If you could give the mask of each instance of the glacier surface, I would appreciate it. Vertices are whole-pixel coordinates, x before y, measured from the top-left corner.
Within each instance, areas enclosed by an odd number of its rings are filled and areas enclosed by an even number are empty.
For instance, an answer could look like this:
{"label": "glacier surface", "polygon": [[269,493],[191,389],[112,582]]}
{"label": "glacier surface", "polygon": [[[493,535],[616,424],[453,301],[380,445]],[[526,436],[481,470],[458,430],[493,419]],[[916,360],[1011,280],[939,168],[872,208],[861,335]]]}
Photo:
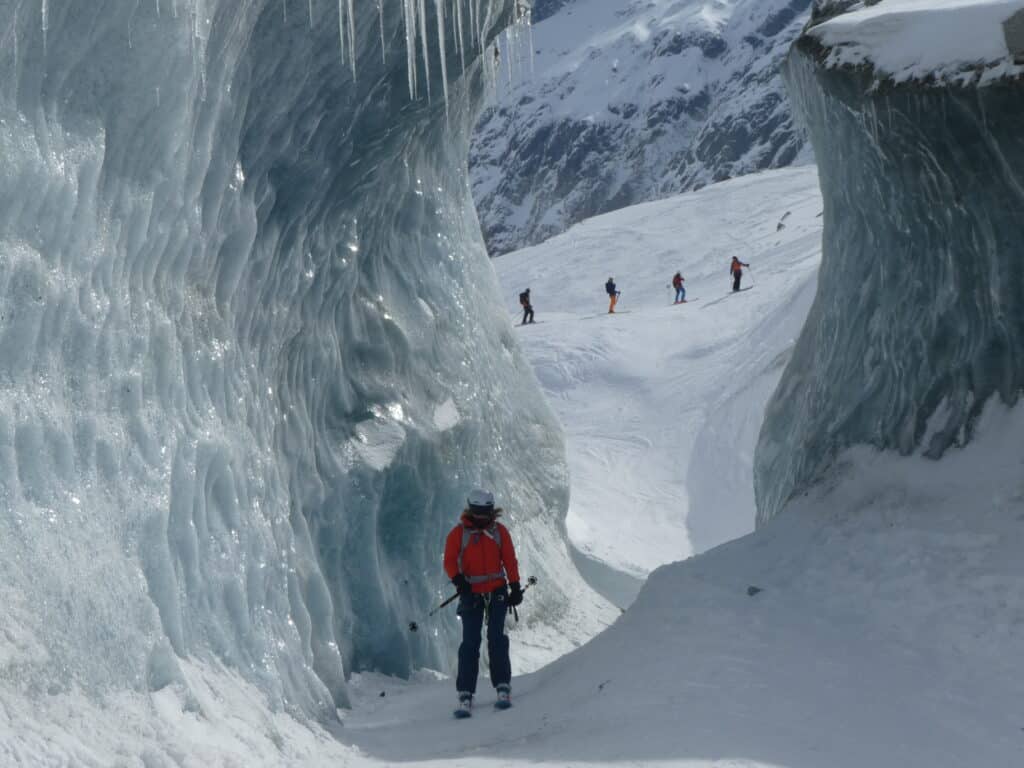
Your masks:
{"label": "glacier surface", "polygon": [[591,631],[596,611],[570,564],[564,538],[567,480],[561,433],[510,333],[466,181],[467,133],[494,74],[479,52],[513,17],[513,2],[473,0],[448,5],[358,1],[204,0],[7,0],[0,5],[0,533],[5,631],[0,635],[3,698],[187,687],[184,659],[225,666],[260,688],[279,711],[330,718],[346,698],[345,674],[356,668],[403,675],[417,666],[448,668],[457,627],[452,616],[415,635],[404,626],[448,591],[439,563],[442,536],[457,517],[467,487],[480,483],[494,487],[518,536],[525,572],[541,578],[526,611],[525,624],[569,644]]}
{"label": "glacier surface", "polygon": [[[949,49],[949,61],[934,60],[935,76],[903,79],[867,60],[841,65],[812,26],[793,48],[784,71],[795,105],[806,121],[817,154],[824,205],[823,255],[816,299],[783,379],[766,413],[755,465],[759,521],[764,522],[826,473],[841,450],[859,443],[937,458],[952,446],[968,442],[984,405],[992,396],[1015,405],[1024,384],[1024,262],[1020,259],[1024,202],[1024,136],[1021,132],[1022,82],[1019,77],[984,78],[959,46]],[[948,25],[949,7],[960,9],[963,23],[991,17],[973,13],[994,3],[948,3],[922,16],[921,24]],[[947,78],[953,67],[973,73],[967,78]],[[902,8],[907,3],[881,3],[877,11]]]}

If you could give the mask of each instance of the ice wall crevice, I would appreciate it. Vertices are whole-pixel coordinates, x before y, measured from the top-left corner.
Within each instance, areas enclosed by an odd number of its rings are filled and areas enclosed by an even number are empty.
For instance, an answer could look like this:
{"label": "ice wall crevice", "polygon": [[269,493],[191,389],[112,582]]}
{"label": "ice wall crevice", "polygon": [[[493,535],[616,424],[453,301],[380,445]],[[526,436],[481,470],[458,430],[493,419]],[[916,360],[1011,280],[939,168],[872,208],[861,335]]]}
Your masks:
{"label": "ice wall crevice", "polygon": [[[278,0],[160,4],[120,0],[48,2],[45,47],[37,1],[0,4],[0,35],[11,42],[0,55],[0,530],[5,588],[18,595],[10,619],[42,648],[0,656],[4,677],[20,695],[74,687],[99,696],[109,688],[184,685],[175,658],[213,659],[260,685],[275,708],[328,718],[346,700],[345,673],[366,667],[403,675],[416,666],[449,667],[457,628],[453,619],[412,637],[404,625],[446,591],[438,550],[468,487],[482,481],[507,500],[529,571],[543,577],[537,603],[567,607],[571,566],[558,535],[566,508],[567,480],[560,432],[514,343],[482,242],[465,175],[467,132],[492,76],[466,43],[428,49],[434,93],[443,68],[449,73],[449,103],[410,98],[401,5],[360,0],[345,10],[358,76],[339,52],[337,4],[313,2],[312,22],[297,8],[284,23]],[[480,40],[491,40],[512,17],[512,2],[473,2]]]}
{"label": "ice wall crevice", "polygon": [[824,208],[823,260],[816,299],[784,377],[768,408],[757,451],[756,482],[760,523],[772,517],[793,497],[824,476],[842,449],[860,443],[938,458],[949,448],[970,441],[975,420],[990,397],[1016,404],[1024,382],[1024,139],[1019,127],[1024,116],[1024,85],[1019,78],[993,79],[983,86],[909,80],[897,83],[876,74],[870,66],[828,67],[828,51],[806,34],[793,48],[784,71],[791,96],[809,128],[818,159]]}

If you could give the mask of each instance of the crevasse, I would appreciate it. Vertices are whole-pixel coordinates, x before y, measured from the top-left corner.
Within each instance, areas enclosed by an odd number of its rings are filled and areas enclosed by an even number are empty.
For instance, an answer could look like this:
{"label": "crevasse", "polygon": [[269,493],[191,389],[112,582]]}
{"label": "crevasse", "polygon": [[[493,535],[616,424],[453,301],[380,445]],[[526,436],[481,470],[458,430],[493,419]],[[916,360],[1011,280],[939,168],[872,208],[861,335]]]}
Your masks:
{"label": "crevasse", "polygon": [[[19,640],[1,654],[5,683],[27,695],[80,688],[97,694],[112,687],[155,688],[180,681],[177,658],[214,659],[259,684],[275,704],[297,713],[324,714],[345,701],[346,671],[368,667],[402,675],[418,664],[447,668],[456,626],[451,616],[414,635],[404,625],[448,590],[439,567],[440,542],[472,484],[493,486],[518,532],[526,571],[542,577],[526,621],[545,627],[566,616],[576,576],[544,577],[570,571],[562,529],[568,487],[560,432],[511,336],[465,180],[466,134],[491,76],[479,52],[513,18],[512,1],[468,0],[442,21],[460,25],[444,48],[432,43],[406,55],[415,28],[436,30],[437,14],[423,3],[317,0],[284,10],[279,0],[91,0],[14,0],[0,6],[0,544],[0,595]],[[424,85],[439,95],[446,70],[449,104],[423,98]]]}

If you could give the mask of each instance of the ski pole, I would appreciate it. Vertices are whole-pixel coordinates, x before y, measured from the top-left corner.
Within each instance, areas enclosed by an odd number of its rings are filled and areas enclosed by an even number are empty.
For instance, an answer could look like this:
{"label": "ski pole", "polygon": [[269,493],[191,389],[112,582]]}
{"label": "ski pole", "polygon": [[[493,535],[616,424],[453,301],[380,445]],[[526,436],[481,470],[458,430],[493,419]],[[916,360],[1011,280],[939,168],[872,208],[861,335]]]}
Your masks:
{"label": "ski pole", "polygon": [[[527,579],[527,584],[522,590],[523,594],[532,586],[537,585],[537,578],[534,576],[532,576]],[[518,613],[515,607],[510,606],[510,610],[513,614],[516,624],[519,620]]]}
{"label": "ski pole", "polygon": [[[446,599],[427,614],[427,618],[431,618],[442,609],[453,602],[459,597],[459,593],[457,592]],[[408,625],[409,631],[414,632],[418,631],[418,623],[412,620]]]}
{"label": "ski pole", "polygon": [[[459,593],[457,592],[448,598],[435,607],[427,614],[427,618],[431,618],[441,610],[459,598]],[[537,578],[533,576],[528,578],[526,587],[523,588],[524,594],[528,588],[537,583]],[[417,622],[411,621],[408,626],[409,631],[414,632],[418,631],[419,627]]]}

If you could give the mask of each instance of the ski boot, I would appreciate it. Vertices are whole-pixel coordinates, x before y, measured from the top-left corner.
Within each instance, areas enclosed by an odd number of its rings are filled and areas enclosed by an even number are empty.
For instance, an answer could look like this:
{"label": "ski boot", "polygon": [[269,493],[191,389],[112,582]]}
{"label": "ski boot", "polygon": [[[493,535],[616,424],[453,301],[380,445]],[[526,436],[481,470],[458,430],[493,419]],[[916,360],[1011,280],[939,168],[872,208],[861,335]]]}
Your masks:
{"label": "ski boot", "polygon": [[467,692],[460,692],[458,696],[459,700],[459,706],[454,710],[453,714],[456,719],[465,719],[471,717],[472,700],[473,698],[472,694]]}
{"label": "ski boot", "polygon": [[512,705],[510,699],[510,686],[506,684],[501,684],[496,687],[497,697],[494,707],[500,710],[509,709]]}

